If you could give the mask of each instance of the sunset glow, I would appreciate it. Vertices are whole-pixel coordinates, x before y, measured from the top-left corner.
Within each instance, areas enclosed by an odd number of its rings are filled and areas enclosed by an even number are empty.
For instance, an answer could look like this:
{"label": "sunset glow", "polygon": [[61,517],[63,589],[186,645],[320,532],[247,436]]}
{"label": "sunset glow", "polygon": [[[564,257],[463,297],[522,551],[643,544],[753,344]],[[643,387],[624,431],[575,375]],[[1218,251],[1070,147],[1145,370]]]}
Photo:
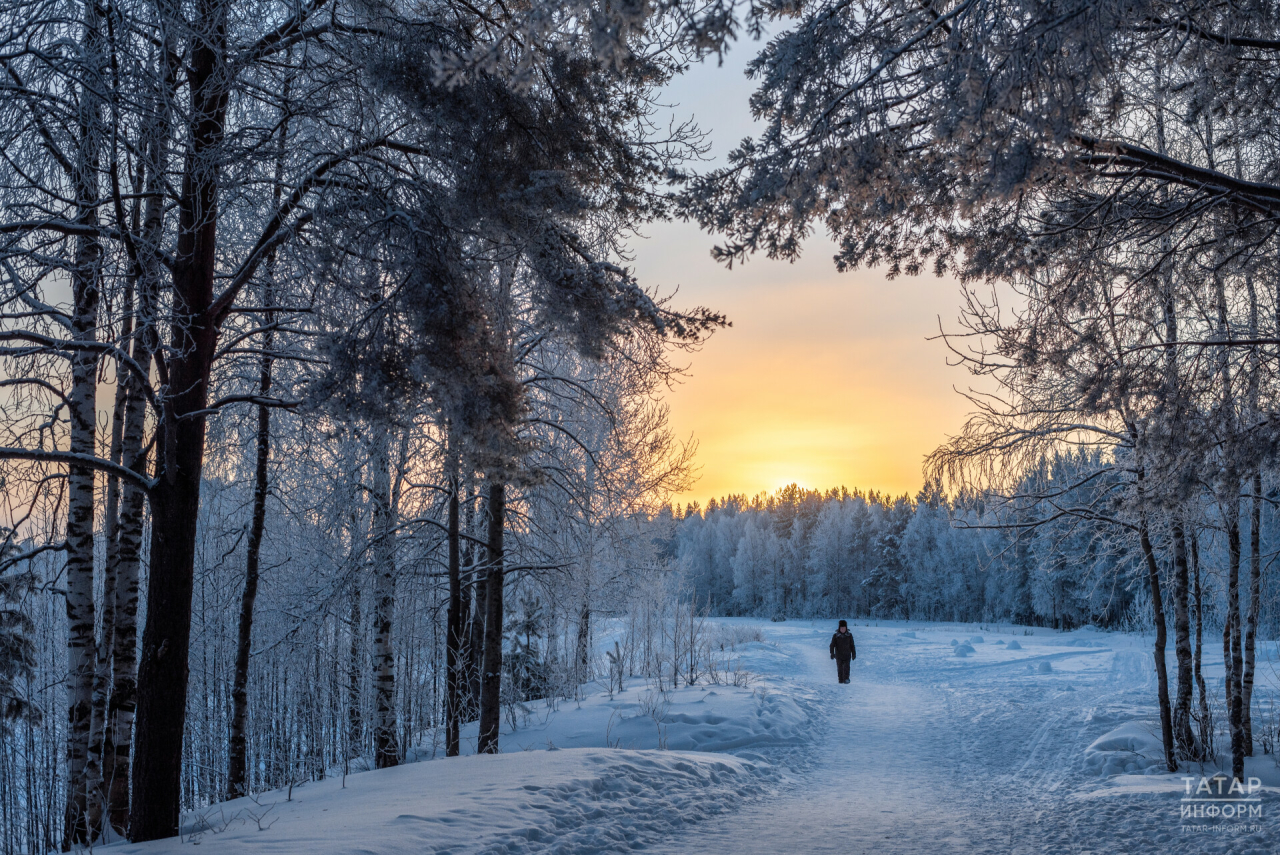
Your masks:
{"label": "sunset glow", "polygon": [[[677,498],[682,504],[734,493],[770,492],[791,483],[822,490],[838,486],[898,494],[915,492],[922,486],[922,458],[962,426],[969,404],[952,387],[967,388],[972,378],[963,368],[948,367],[946,346],[926,339],[938,331],[938,316],[953,329],[959,294],[957,283],[928,276],[887,281],[878,270],[839,275],[832,264],[830,246],[816,239],[804,259],[794,265],[757,259],[730,272],[709,258],[712,239],[685,224],[659,226],[638,252],[637,266],[643,280],[668,288],[679,283],[681,304],[706,304],[726,313],[734,326],[716,334],[702,351],[691,356],[688,380],[667,395],[676,434],[699,441],[700,481]],[[644,251],[662,245],[661,253]]]}

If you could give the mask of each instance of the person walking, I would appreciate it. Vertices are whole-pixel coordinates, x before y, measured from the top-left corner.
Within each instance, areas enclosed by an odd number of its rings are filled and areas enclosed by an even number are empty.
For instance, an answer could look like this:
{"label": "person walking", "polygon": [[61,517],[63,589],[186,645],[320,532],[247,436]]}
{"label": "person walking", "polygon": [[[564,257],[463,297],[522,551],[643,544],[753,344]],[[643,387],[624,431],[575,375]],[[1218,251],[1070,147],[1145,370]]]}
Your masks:
{"label": "person walking", "polygon": [[843,619],[839,621],[837,632],[833,635],[830,645],[830,654],[832,659],[837,661],[838,680],[841,684],[850,683],[850,662],[856,658],[856,650],[853,637],[848,628],[847,621]]}

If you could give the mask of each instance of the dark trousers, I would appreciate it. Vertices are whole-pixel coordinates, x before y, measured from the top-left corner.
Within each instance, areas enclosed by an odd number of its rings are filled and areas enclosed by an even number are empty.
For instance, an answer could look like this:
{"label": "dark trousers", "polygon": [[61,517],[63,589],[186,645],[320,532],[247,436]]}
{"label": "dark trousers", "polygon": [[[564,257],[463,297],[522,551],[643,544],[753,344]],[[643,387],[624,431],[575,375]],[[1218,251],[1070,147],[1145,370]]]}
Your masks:
{"label": "dark trousers", "polygon": [[842,657],[837,657],[838,674],[838,678],[841,683],[845,683],[849,682],[850,676],[850,669],[851,659]]}

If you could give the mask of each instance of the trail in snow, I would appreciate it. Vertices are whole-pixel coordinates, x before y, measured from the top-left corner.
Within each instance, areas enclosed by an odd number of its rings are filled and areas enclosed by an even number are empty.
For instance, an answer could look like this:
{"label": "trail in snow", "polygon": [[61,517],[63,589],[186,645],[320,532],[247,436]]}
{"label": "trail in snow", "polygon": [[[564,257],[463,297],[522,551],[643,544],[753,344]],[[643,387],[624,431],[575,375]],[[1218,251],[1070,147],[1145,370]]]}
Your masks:
{"label": "trail in snow", "polygon": [[801,665],[793,679],[812,688],[825,715],[812,762],[785,783],[779,796],[688,832],[681,840],[656,848],[663,853],[746,852],[929,852],[969,845],[982,826],[975,825],[972,807],[981,798],[958,780],[945,696],[923,683],[900,680],[891,660],[898,654],[889,644],[872,637],[858,637],[859,655],[850,685],[838,685],[826,648],[827,630],[773,630],[769,634],[789,647]]}
{"label": "trail in snow", "polygon": [[[769,853],[1003,853],[1220,853],[1274,855],[1280,830],[1280,800],[1273,789],[1264,793],[1259,831],[1185,832],[1180,814],[1182,783],[1175,775],[1103,778],[1090,773],[1083,761],[1087,746],[1118,723],[1151,715],[1153,691],[1140,638],[1099,634],[1100,642],[1065,637],[990,636],[973,644],[973,656],[949,657],[949,636],[968,639],[961,629],[931,626],[901,638],[903,627],[854,627],[859,653],[851,685],[839,685],[827,653],[828,625],[792,624],[766,631],[799,665],[788,676],[800,692],[812,692],[826,720],[813,745],[812,762],[794,770],[774,796],[690,829],[652,849],[665,855],[714,852]],[[1002,643],[1017,638],[1024,648],[1015,653]]]}

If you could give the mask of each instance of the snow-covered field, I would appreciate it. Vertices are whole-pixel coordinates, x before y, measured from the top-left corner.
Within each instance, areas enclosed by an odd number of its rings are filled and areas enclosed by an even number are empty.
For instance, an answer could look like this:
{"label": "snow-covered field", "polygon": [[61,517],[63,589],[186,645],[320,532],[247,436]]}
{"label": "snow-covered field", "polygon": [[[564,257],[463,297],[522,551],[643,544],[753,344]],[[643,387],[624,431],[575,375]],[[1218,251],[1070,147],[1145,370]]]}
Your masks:
{"label": "snow-covered field", "polygon": [[[883,622],[853,626],[859,653],[850,685],[838,685],[826,648],[833,623],[733,621],[767,639],[737,647],[742,666],[756,675],[750,684],[689,686],[664,694],[636,679],[614,696],[599,692],[549,707],[539,702],[503,730],[504,755],[428,760],[430,745],[417,752],[423,762],[331,780],[214,807],[188,819],[184,839],[121,847],[116,851],[159,854],[186,851],[301,853],[611,852],[635,849],[664,853],[750,852],[915,853],[1276,853],[1280,836],[1280,771],[1272,755],[1253,757],[1246,771],[1263,783],[1248,802],[1197,802],[1196,811],[1246,808],[1245,819],[1184,819],[1185,776],[1212,775],[1210,770],[1162,773],[1148,638],[1087,630],[1068,633],[1008,627]],[[1261,692],[1275,691],[1275,645],[1266,644],[1259,665]],[[1220,687],[1221,667],[1206,656],[1208,684]]]}

